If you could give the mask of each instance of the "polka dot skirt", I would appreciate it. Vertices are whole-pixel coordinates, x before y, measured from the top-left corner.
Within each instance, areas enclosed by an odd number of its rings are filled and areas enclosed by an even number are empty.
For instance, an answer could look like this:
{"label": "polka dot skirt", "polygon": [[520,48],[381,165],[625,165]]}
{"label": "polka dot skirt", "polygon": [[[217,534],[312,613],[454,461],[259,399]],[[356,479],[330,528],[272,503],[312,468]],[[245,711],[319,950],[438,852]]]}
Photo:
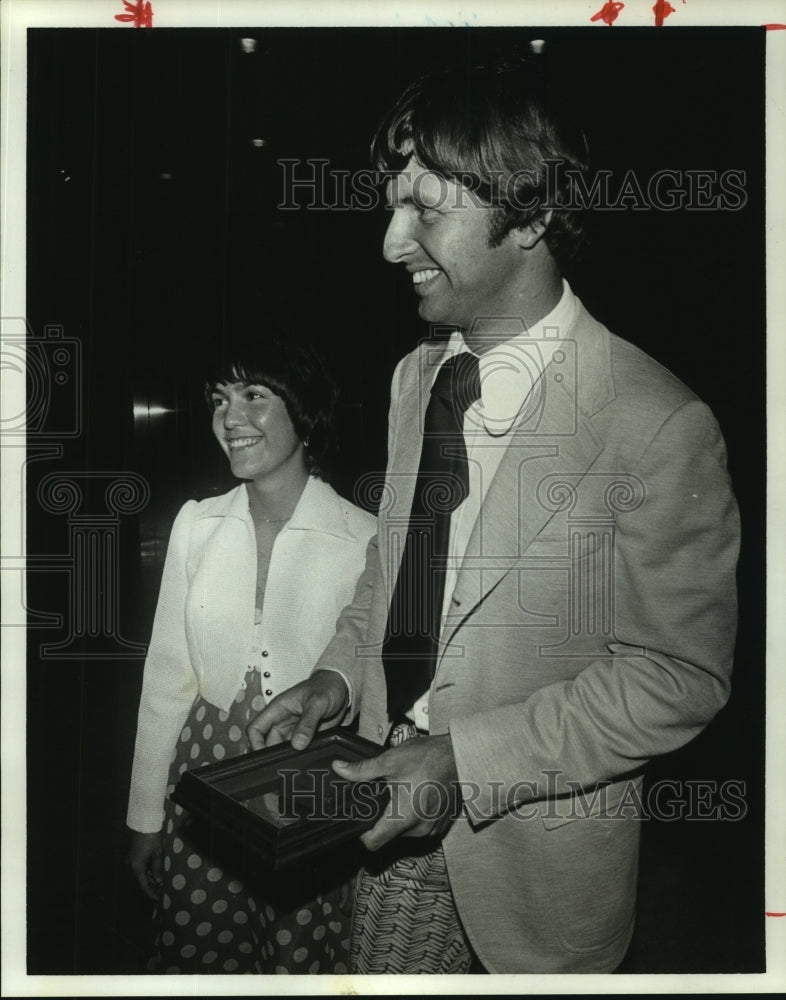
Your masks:
{"label": "polka dot skirt", "polygon": [[246,725],[264,706],[259,673],[251,669],[228,714],[198,697],[183,729],[170,770],[164,824],[163,893],[154,918],[158,922],[156,954],[147,965],[150,972],[181,974],[199,973],[340,974],[347,972],[350,922],[347,887],[334,886],[327,890],[313,878],[314,895],[303,901],[302,880],[292,879],[300,891],[287,898],[287,880],[279,879],[274,892],[257,877],[252,882],[245,873],[232,871],[224,856],[208,857],[191,816],[168,798],[183,770],[244,753],[249,749],[244,733]]}

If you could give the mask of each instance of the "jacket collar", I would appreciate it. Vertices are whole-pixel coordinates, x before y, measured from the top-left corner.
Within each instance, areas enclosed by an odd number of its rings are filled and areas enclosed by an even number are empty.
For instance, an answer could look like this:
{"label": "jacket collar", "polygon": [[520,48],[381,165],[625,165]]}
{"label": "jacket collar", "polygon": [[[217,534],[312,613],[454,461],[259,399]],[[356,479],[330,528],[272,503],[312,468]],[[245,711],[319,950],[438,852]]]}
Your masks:
{"label": "jacket collar", "polygon": [[[575,404],[580,412],[591,417],[616,397],[611,366],[611,335],[607,328],[594,319],[577,296],[573,295],[575,306],[573,321],[561,339],[575,342],[575,366],[581,373],[575,384]],[[421,384],[429,385],[442,363],[459,349],[455,334],[449,341],[442,343],[425,343],[419,353],[419,368]],[[554,345],[557,349],[560,342],[555,340]],[[427,400],[427,394],[422,394],[422,398]],[[410,388],[417,390],[417,385]]]}
{"label": "jacket collar", "polygon": [[[310,476],[288,523],[284,526],[284,530],[307,530],[318,531],[355,541],[356,536],[349,527],[345,513],[345,505],[339,495],[326,482]],[[229,492],[216,498],[197,512],[196,518],[217,517],[235,517],[252,524],[246,487],[244,483]]]}

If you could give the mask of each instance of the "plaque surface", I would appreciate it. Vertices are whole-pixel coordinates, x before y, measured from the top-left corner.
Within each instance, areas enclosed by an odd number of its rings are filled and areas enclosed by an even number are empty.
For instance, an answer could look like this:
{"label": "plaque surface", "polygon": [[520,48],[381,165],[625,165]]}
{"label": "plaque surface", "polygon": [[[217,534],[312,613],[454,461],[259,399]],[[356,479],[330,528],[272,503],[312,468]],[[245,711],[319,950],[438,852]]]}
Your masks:
{"label": "plaque surface", "polygon": [[336,727],[318,734],[306,750],[294,751],[289,742],[184,772],[171,798],[219,834],[235,842],[251,859],[277,871],[352,840],[378,820],[390,795],[383,779],[367,782],[350,782],[333,773],[330,762],[339,759],[352,763],[381,754],[385,748]]}

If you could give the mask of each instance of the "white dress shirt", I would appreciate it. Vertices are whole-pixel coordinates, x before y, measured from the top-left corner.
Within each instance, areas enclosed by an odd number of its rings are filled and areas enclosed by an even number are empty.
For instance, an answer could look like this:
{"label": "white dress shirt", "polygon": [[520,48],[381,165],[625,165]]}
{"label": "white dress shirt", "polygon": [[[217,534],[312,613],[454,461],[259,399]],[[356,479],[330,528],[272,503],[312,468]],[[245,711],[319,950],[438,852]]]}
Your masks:
{"label": "white dress shirt", "polygon": [[[527,407],[537,402],[532,390],[551,358],[549,343],[563,338],[576,317],[576,300],[568,283],[563,278],[563,294],[553,309],[532,327],[494,346],[479,356],[481,397],[466,410],[463,428],[469,468],[469,494],[451,516],[447,567],[442,612],[443,623],[448,611],[459,571],[473,529],[489,486],[511,440],[510,430],[525,417]],[[468,349],[460,332],[452,334],[445,351],[434,366],[434,379],[443,362]],[[428,691],[415,704],[408,716],[420,730],[428,731]]]}

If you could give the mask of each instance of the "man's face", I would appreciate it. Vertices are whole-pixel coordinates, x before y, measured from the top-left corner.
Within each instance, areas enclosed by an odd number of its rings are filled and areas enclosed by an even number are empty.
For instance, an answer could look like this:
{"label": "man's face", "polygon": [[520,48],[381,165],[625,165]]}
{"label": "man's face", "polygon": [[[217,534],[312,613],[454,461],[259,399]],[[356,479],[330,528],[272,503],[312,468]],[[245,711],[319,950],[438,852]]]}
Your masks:
{"label": "man's face", "polygon": [[497,247],[489,247],[490,227],[495,209],[480,205],[470,192],[456,183],[427,170],[412,157],[403,172],[388,180],[386,196],[393,215],[384,238],[383,255],[389,262],[403,264],[412,275],[414,292],[419,297],[419,316],[430,323],[453,324],[467,330],[477,318],[521,315],[525,289],[522,251],[513,232]]}

